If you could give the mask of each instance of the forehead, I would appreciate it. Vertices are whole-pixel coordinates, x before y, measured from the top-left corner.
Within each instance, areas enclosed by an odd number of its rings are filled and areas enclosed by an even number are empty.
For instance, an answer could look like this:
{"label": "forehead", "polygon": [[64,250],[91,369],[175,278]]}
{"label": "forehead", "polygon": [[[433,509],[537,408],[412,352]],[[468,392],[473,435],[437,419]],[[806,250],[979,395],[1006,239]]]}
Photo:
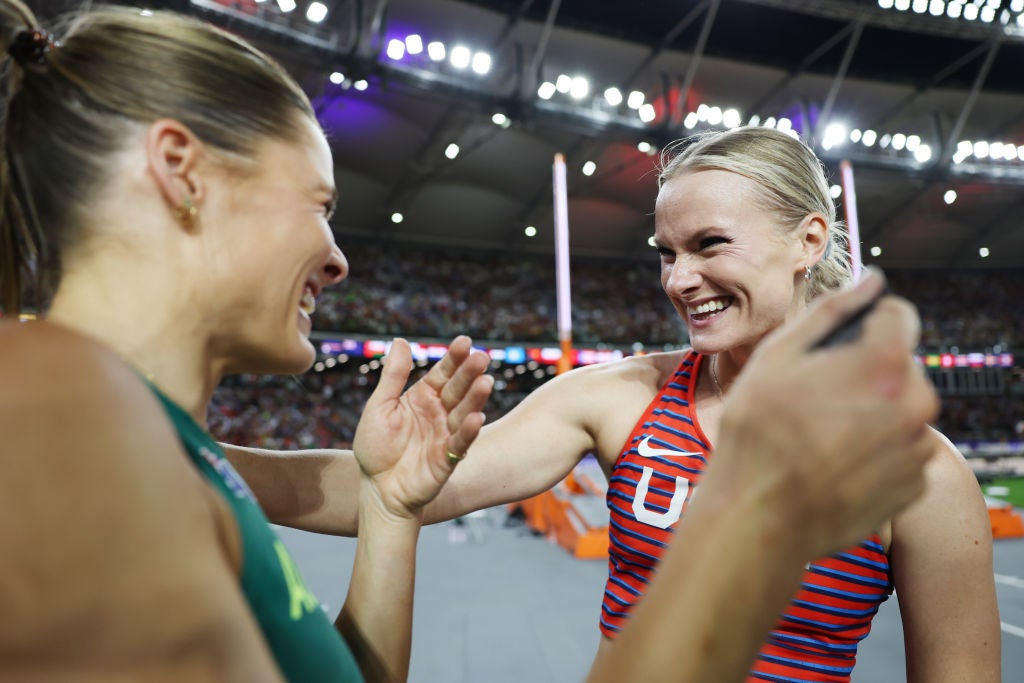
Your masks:
{"label": "forehead", "polygon": [[263,159],[264,172],[280,178],[287,178],[305,184],[313,181],[333,188],[333,161],[330,148],[322,131],[316,123],[303,117],[293,140],[269,140],[266,146]]}
{"label": "forehead", "polygon": [[667,181],[659,191],[655,208],[656,227],[665,224],[715,223],[727,219],[729,223],[735,221],[739,214],[762,211],[757,201],[758,185],[753,181],[734,172],[716,169],[686,170]]}

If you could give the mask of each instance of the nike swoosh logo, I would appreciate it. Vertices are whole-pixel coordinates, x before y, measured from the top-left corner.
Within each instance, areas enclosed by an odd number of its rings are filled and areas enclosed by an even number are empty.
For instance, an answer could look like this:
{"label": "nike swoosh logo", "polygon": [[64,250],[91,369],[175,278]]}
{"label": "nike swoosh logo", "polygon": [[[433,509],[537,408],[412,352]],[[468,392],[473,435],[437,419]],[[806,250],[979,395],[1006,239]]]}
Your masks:
{"label": "nike swoosh logo", "polygon": [[653,447],[648,443],[652,436],[648,435],[637,445],[637,451],[640,456],[645,458],[656,457],[703,457],[703,453],[680,451],[669,449],[662,449]]}

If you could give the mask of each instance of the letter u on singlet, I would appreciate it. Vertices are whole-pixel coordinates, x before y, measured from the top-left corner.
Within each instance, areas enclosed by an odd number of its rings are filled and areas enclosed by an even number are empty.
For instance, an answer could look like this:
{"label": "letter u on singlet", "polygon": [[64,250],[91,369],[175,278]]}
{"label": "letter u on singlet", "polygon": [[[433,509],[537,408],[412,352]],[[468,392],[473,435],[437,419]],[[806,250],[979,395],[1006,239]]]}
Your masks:
{"label": "letter u on singlet", "polygon": [[651,467],[645,466],[640,480],[637,485],[632,507],[636,520],[661,529],[667,529],[679,519],[689,488],[689,480],[683,477],[675,476],[675,487],[668,510],[663,513],[650,510],[644,505],[648,493],[650,481],[654,471]]}

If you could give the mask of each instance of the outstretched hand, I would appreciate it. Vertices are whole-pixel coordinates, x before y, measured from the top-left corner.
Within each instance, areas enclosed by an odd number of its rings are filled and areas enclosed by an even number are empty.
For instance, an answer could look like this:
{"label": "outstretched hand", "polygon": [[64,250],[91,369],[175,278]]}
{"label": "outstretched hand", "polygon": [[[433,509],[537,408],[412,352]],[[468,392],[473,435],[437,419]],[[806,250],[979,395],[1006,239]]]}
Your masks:
{"label": "outstretched hand", "polygon": [[484,374],[490,360],[485,353],[473,351],[469,337],[460,336],[453,341],[447,354],[418,382],[402,394],[413,366],[410,346],[404,339],[395,339],[383,367],[379,384],[369,399],[356,431],[353,449],[364,476],[375,489],[380,501],[391,514],[419,518],[423,507],[436,496],[470,446],[484,422],[483,408],[493,385],[493,378]]}

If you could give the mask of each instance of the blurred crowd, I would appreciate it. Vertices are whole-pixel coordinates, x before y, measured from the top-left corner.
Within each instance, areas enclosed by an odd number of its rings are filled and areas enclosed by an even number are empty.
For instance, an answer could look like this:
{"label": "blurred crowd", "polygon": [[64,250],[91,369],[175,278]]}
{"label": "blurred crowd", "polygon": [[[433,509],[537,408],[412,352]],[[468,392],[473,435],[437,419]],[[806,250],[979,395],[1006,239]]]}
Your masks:
{"label": "blurred crowd", "polygon": [[[557,339],[554,274],[551,259],[522,255],[454,253],[355,244],[345,247],[352,271],[347,282],[321,295],[313,322],[316,330],[382,336],[401,335],[410,338],[448,338],[466,332],[479,341],[553,341]],[[351,441],[358,416],[379,375],[379,363],[354,359],[325,372],[311,372],[296,378],[232,377],[217,390],[209,415],[210,430],[221,440],[276,449],[343,446]],[[917,304],[922,317],[922,347],[929,350],[1008,351],[1024,357],[1024,273],[1008,271],[905,271],[888,272],[892,288]],[[573,337],[576,344],[678,344],[686,341],[685,328],[660,288],[658,260],[653,253],[641,262],[572,262]],[[1006,396],[946,396],[938,427],[954,441],[1024,441],[1024,380],[1017,372]],[[503,414],[551,375],[533,368],[521,375],[495,365],[496,390],[487,408],[489,421]]]}

